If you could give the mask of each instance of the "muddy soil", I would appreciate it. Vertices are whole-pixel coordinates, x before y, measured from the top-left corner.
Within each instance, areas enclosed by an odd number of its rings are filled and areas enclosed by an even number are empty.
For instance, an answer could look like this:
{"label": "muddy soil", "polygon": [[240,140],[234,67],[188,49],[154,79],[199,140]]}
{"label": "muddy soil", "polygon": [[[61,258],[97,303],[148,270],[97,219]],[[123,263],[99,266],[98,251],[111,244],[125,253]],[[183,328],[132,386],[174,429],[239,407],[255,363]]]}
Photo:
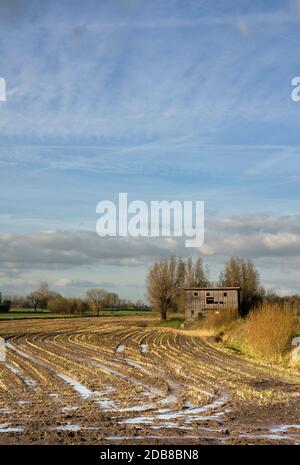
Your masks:
{"label": "muddy soil", "polygon": [[0,325],[0,335],[6,339],[7,356],[5,362],[0,362],[0,444],[300,444],[300,371],[258,363],[224,349],[210,340],[173,331],[163,330],[152,327],[153,319],[143,317],[121,318],[92,318],[68,320],[42,320],[3,321]]}

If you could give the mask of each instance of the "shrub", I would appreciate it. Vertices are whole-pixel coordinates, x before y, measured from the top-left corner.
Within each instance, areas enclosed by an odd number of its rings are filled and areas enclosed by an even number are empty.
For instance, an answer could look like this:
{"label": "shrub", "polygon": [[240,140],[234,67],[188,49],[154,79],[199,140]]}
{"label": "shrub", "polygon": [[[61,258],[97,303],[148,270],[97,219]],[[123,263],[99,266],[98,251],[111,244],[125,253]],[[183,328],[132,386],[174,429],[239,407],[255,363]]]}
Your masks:
{"label": "shrub", "polygon": [[206,318],[204,322],[204,326],[209,329],[216,329],[229,326],[230,324],[238,318],[238,313],[236,310],[232,309],[221,309],[221,310],[209,313]]}
{"label": "shrub", "polygon": [[48,307],[50,313],[74,314],[81,314],[83,315],[89,312],[89,306],[87,302],[81,299],[77,298],[68,298],[61,297],[50,300]]}
{"label": "shrub", "polygon": [[296,320],[291,310],[280,305],[276,304],[264,304],[259,308],[250,312],[246,320],[245,325],[246,338],[253,349],[269,359],[280,359],[290,347],[291,340],[296,329]]}

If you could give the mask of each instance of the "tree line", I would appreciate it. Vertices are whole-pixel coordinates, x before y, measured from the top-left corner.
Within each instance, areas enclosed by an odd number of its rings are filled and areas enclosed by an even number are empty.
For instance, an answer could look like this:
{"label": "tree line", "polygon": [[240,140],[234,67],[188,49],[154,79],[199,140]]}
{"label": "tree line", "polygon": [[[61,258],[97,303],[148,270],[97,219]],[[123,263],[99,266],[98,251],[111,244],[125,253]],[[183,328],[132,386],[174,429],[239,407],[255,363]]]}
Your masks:
{"label": "tree line", "polygon": [[95,288],[87,290],[84,298],[74,297],[65,297],[58,293],[53,291],[46,282],[42,282],[37,289],[26,296],[11,296],[6,298],[11,302],[11,306],[17,308],[28,308],[33,309],[36,313],[38,310],[47,311],[51,313],[72,314],[79,314],[84,315],[91,312],[99,316],[100,312],[104,310],[133,309],[145,309],[149,306],[141,300],[133,301],[121,298],[116,292],[109,292],[101,288]]}

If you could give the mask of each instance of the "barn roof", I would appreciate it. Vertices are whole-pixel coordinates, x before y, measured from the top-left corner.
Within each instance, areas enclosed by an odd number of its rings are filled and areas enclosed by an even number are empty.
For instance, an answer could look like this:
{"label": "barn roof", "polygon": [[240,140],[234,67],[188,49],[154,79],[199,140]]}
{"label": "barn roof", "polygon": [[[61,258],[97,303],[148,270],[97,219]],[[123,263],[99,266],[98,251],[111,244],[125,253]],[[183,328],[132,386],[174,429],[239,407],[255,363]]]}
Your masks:
{"label": "barn roof", "polygon": [[220,290],[239,290],[242,288],[234,286],[236,287],[183,287],[184,290],[203,290],[207,291]]}

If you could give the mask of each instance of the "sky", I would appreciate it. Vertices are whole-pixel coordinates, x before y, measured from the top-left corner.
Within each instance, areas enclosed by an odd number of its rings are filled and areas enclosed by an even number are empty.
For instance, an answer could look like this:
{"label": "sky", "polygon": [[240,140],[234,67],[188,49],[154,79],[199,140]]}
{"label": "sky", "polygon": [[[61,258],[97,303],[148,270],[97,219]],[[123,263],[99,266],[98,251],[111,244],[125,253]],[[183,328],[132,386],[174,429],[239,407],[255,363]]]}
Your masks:
{"label": "sky", "polygon": [[[175,254],[185,257],[200,255],[209,268],[211,279],[216,279],[228,257],[235,255],[252,259],[260,272],[263,285],[282,294],[300,292],[300,130],[300,103],[291,99],[293,77],[300,76],[300,1],[206,0],[88,0],[84,2],[75,0],[0,0],[0,76],[6,80],[6,102],[0,101],[0,290],[5,294],[23,294],[34,290],[41,281],[47,281],[51,288],[65,295],[83,295],[90,287],[103,287],[131,299],[145,298],[145,275],[153,261]],[[102,200],[117,201],[119,192],[127,192],[129,200],[200,200],[205,202],[205,240],[201,249],[187,249],[180,238],[100,238],[96,233],[96,204]]]}

